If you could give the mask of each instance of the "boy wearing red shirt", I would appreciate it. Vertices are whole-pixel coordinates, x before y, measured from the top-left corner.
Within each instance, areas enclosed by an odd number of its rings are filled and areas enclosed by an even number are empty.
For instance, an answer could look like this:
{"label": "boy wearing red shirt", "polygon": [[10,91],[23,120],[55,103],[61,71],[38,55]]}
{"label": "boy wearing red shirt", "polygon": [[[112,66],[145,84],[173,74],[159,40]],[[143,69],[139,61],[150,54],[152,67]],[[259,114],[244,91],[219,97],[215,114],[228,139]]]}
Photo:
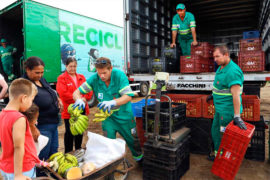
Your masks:
{"label": "boy wearing red shirt", "polygon": [[9,91],[9,96],[10,100],[6,107],[0,114],[0,140],[2,144],[2,153],[0,157],[0,169],[2,176],[6,179],[29,179],[35,177],[35,165],[40,162],[37,156],[37,153],[32,135],[30,129],[29,124],[25,116],[21,112],[25,112],[32,104],[33,100],[37,93],[37,90],[34,84],[30,81],[25,79],[20,78],[13,81],[10,86]]}

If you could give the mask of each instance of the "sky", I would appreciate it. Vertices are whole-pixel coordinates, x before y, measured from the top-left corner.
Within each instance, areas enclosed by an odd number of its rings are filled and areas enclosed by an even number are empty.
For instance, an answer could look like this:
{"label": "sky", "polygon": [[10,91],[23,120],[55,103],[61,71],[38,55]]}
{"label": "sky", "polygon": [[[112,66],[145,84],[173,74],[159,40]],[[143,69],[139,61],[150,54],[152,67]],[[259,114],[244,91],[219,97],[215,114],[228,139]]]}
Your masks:
{"label": "sky", "polygon": [[[73,12],[93,18],[110,23],[116,25],[123,27],[123,0],[34,0],[34,1],[49,5],[55,7],[59,8]],[[16,1],[17,0],[0,0],[0,9],[2,9],[12,3]]]}

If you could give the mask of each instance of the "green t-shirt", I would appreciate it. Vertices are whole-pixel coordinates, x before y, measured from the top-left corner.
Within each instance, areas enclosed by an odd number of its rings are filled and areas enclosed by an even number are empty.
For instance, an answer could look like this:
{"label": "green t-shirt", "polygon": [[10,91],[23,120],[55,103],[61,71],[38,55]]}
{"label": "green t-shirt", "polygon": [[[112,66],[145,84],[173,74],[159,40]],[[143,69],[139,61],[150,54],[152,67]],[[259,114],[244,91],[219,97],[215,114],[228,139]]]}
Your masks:
{"label": "green t-shirt", "polygon": [[192,27],[196,27],[195,19],[193,14],[189,12],[186,12],[183,22],[181,19],[179,15],[177,13],[173,18],[172,22],[172,26],[171,30],[174,31],[178,31],[178,37],[180,38],[187,39],[191,39],[192,37],[191,29]]}
{"label": "green t-shirt", "polygon": [[[97,73],[96,73],[89,78],[88,78],[86,82],[79,87],[80,93],[85,94],[93,90],[95,95],[97,98],[99,102],[108,101],[119,98],[123,95],[134,96],[134,94],[131,89],[129,85],[129,82],[127,76],[122,71],[113,68],[112,70],[110,83],[108,87],[106,85],[100,78]],[[129,123],[133,118],[133,114],[132,109],[131,102],[127,102],[129,103],[122,105],[117,109],[119,110],[114,110],[113,114],[109,117],[111,118],[122,124]]]}
{"label": "green t-shirt", "polygon": [[231,60],[230,60],[229,64],[228,64],[222,69],[219,67],[216,72],[215,78],[213,86],[214,86],[213,93],[214,103],[216,112],[230,112],[228,113],[234,112],[233,100],[232,95],[230,91],[231,86],[236,85],[240,85],[241,87],[240,101],[241,103],[240,113],[242,113],[242,100],[241,96],[243,87],[244,78],[243,73],[239,66],[236,64]]}
{"label": "green t-shirt", "polygon": [[8,61],[13,61],[12,55],[15,51],[16,53],[16,48],[13,47],[8,45],[8,47],[7,45],[5,49],[3,46],[0,46],[0,55],[2,63],[4,63]]}

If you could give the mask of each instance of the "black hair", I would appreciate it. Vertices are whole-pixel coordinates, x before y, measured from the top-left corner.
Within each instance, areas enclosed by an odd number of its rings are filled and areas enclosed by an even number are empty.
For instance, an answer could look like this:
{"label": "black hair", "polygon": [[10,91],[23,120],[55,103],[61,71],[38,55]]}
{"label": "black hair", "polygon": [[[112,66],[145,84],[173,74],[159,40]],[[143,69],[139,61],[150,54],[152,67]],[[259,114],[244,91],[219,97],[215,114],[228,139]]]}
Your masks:
{"label": "black hair", "polygon": [[68,66],[70,63],[75,62],[77,63],[77,61],[75,57],[68,57],[66,61],[66,64],[64,65]]}
{"label": "black hair", "polygon": [[44,67],[45,67],[45,65],[41,58],[34,56],[30,57],[24,62],[24,64],[25,69],[33,70],[36,66],[40,66],[40,65]]}

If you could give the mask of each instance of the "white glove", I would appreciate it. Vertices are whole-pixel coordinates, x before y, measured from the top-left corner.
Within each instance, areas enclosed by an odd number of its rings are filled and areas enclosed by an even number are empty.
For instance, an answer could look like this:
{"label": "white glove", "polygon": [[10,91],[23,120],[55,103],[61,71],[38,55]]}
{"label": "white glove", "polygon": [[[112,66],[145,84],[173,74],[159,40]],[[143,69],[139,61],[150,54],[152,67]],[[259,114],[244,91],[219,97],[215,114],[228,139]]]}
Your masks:
{"label": "white glove", "polygon": [[112,101],[104,101],[98,104],[98,106],[96,106],[100,109],[103,109],[104,113],[107,109],[109,114],[111,109],[111,108],[115,106],[116,106],[116,101],[114,100],[110,100]]}
{"label": "white glove", "polygon": [[84,109],[85,108],[85,104],[83,100],[81,99],[77,99],[72,107],[73,107],[74,110],[78,105],[78,109],[81,110],[79,109]]}

